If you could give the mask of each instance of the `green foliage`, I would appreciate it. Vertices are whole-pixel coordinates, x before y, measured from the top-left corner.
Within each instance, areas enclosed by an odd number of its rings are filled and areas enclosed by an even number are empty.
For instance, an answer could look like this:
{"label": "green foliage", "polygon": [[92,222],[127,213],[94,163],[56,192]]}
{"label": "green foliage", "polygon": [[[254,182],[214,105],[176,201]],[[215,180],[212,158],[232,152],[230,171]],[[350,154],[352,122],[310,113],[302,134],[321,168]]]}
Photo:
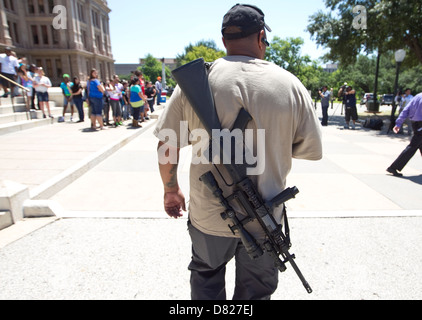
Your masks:
{"label": "green foliage", "polygon": [[302,73],[302,68],[312,61],[308,55],[301,56],[301,48],[304,44],[304,40],[300,37],[296,38],[292,38],[282,39],[276,36],[275,36],[269,47],[266,52],[266,59],[273,62],[281,67],[294,74],[298,75]]}
{"label": "green foliage", "polygon": [[399,83],[399,88],[403,90],[407,88],[411,88],[412,90],[413,95],[415,95],[422,92],[422,65],[418,65],[418,66],[411,68],[406,69],[400,74]]}
{"label": "green foliage", "polygon": [[312,62],[310,57],[307,55],[302,55],[301,51],[304,41],[302,38],[291,38],[282,39],[276,35],[267,49],[265,59],[274,63],[298,77],[307,88],[313,92],[320,88],[323,75],[323,71],[321,67],[318,66],[316,62]]}
{"label": "green foliage", "polygon": [[[338,61],[344,64],[354,63],[359,54],[364,52],[368,54],[377,51],[384,53],[390,50],[395,50],[407,47],[409,53],[407,59],[410,64],[415,65],[422,62],[422,2],[418,0],[333,0],[326,0],[325,3],[330,12],[326,13],[320,10],[309,18],[310,23],[307,28],[312,37],[316,40],[317,44],[330,49],[330,52],[326,55],[325,60]],[[352,26],[357,14],[353,13],[353,8],[358,5],[366,7],[367,29],[358,29]]]}
{"label": "green foliage", "polygon": [[162,63],[160,62],[150,54],[148,54],[145,58],[145,64],[139,69],[141,70],[143,74],[145,79],[149,81],[155,81],[158,77],[162,75]]}
{"label": "green foliage", "polygon": [[[142,72],[146,81],[152,81],[154,84],[157,78],[162,76],[162,62],[161,62],[155,58],[150,54],[148,54],[145,59],[145,63],[143,66],[139,68]],[[166,66],[165,70],[166,76],[166,84],[173,87],[175,86],[175,82],[174,81],[171,77],[171,73],[170,69]]]}
{"label": "green foliage", "polygon": [[182,58],[181,63],[182,65],[200,58],[203,58],[205,61],[210,62],[214,61],[226,55],[223,51],[216,51],[216,50],[200,45],[202,46],[196,46],[192,48],[193,49],[188,52],[187,52],[183,59]]}
{"label": "green foliage", "polygon": [[214,41],[212,40],[201,40],[194,45],[190,44],[189,46],[185,47],[185,52],[177,57],[178,66],[180,66],[200,58],[203,58],[205,61],[210,62],[214,61],[222,57],[226,56],[225,52],[218,49]]}
{"label": "green foliage", "polygon": [[[378,94],[393,94],[396,68],[393,49],[383,43],[388,41],[380,41],[376,39],[368,39],[370,33],[355,30],[351,26],[353,18],[352,8],[358,1],[351,1],[327,0],[326,5],[333,10],[339,10],[339,16],[343,15],[347,18],[343,20],[334,17],[332,13],[326,14],[321,11],[311,17],[313,23],[307,28],[317,39],[318,44],[331,48],[331,52],[325,59],[342,62],[335,73],[326,73],[317,61],[312,61],[308,55],[302,53],[304,40],[300,38],[281,38],[275,35],[266,53],[266,59],[276,64],[297,76],[307,89],[311,91],[313,97],[315,98],[319,89],[325,85],[330,89],[332,88],[335,96],[342,85],[346,82],[356,89],[360,98],[366,92],[374,92],[375,74],[377,56],[371,53],[379,46],[383,44],[383,51],[380,62],[378,88]],[[187,45],[183,54],[177,56],[179,66],[201,57],[208,61],[214,61],[226,55],[223,51],[219,50],[214,41],[202,40],[193,45]],[[410,57],[402,66],[399,83],[401,89],[409,87],[416,93],[422,92],[422,64],[414,66]],[[385,1],[362,1],[358,2],[377,8],[379,4]],[[373,9],[370,14],[376,14]],[[368,28],[373,25],[368,22]],[[383,31],[379,30],[378,35]],[[161,64],[159,69],[161,74]]]}
{"label": "green foliage", "polygon": [[[276,36],[267,50],[266,59],[276,64],[297,76],[307,89],[311,91],[313,98],[317,96],[318,89],[325,85],[333,90],[336,95],[341,86],[346,82],[357,90],[359,96],[363,96],[364,93],[374,91],[376,64],[376,55],[371,55],[357,54],[355,61],[340,65],[338,70],[331,74],[323,71],[316,61],[311,61],[307,55],[302,56],[301,51],[303,44],[303,40],[299,38],[292,38],[282,39]],[[378,89],[378,94],[390,94],[394,92],[394,85],[396,69],[396,65],[393,51],[388,51],[381,56],[379,72]],[[422,66],[412,67],[402,66],[399,82],[399,88],[403,89],[407,87],[412,88],[413,92],[422,92]]]}
{"label": "green foliage", "polygon": [[[358,96],[361,97],[366,92],[374,92],[376,57],[375,55],[367,56],[362,54],[357,56],[356,62],[345,66],[341,66],[336,72],[327,76],[328,86],[333,87],[336,91],[346,82],[357,90]],[[378,89],[378,94],[394,94],[394,85],[396,70],[396,66],[394,58],[394,53],[391,51],[386,53],[381,57],[379,74]],[[422,65],[414,67],[402,67],[399,80],[399,89],[411,88],[414,93],[422,92]]]}

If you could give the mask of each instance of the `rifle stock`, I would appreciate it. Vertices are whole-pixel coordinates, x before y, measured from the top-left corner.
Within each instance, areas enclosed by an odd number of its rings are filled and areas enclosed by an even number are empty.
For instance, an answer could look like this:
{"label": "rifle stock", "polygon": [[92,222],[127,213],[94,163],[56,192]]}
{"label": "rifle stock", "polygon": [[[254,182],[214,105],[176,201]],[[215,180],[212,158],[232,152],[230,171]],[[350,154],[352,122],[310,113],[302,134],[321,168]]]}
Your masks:
{"label": "rifle stock", "polygon": [[221,130],[221,125],[215,109],[213,96],[209,84],[206,69],[205,61],[201,58],[176,69],[172,73],[182,91],[184,92],[187,98],[210,136],[212,135],[212,130],[217,129]]}

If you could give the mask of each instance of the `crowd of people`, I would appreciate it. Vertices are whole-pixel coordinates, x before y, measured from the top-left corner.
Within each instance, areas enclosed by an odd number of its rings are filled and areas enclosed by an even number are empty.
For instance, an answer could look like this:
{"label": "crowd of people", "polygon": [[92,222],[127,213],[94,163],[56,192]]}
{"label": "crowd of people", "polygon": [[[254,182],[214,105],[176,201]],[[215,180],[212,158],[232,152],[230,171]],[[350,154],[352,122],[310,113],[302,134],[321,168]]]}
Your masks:
{"label": "crowd of people", "polygon": [[[123,121],[128,120],[132,117],[132,127],[138,128],[142,127],[141,123],[150,119],[149,114],[155,111],[154,107],[155,103],[160,106],[161,94],[156,88],[161,86],[161,77],[158,77],[155,86],[149,81],[145,81],[141,72],[137,71],[133,72],[130,81],[120,80],[119,75],[114,75],[112,79],[105,82],[98,79],[98,73],[96,69],[92,69],[85,90],[79,86],[74,89],[76,77],[73,83],[68,79],[61,85],[62,89],[67,88],[69,92],[72,91],[71,95],[77,94],[83,90],[84,94],[82,101],[85,101],[90,107],[91,130],[97,130],[97,122],[99,125],[99,129],[104,130],[106,126],[112,126],[117,127],[123,125]],[[112,113],[112,124],[110,117],[110,108]],[[81,109],[77,104],[78,112]],[[80,121],[84,119],[80,117]],[[66,109],[62,111],[65,113]]]}
{"label": "crowd of people", "polygon": [[[68,74],[64,74],[60,85],[63,95],[63,112],[57,121],[64,122],[66,112],[70,106],[70,122],[74,119],[75,107],[79,116],[78,122],[85,122],[84,102],[88,107],[92,130],[105,130],[107,126],[119,127],[127,120],[132,119],[132,127],[140,128],[142,122],[149,120],[149,114],[155,112],[154,105],[160,105],[162,88],[161,77],[158,77],[155,84],[145,80],[140,71],[134,71],[129,81],[119,79],[119,75],[114,75],[111,80],[100,81],[97,70],[92,68],[86,85],[77,77],[72,77]],[[0,54],[0,69],[1,73],[0,84],[4,92],[3,98],[16,95],[15,88],[19,84],[27,98],[26,103],[27,110],[41,110],[44,118],[54,118],[50,109],[48,89],[52,87],[51,80],[47,77],[43,68],[29,63],[26,58],[18,59],[12,49],[7,47],[4,54]],[[110,110],[112,115],[110,119]]]}
{"label": "crowd of people", "polygon": [[[350,128],[355,129],[358,118],[357,105],[356,90],[351,86],[345,83],[338,92],[338,97],[345,108],[345,130]],[[335,98],[333,94],[333,87],[329,90],[327,86],[323,86],[319,91],[318,94],[321,101],[322,117],[321,126],[328,126],[328,111],[330,104]],[[400,115],[413,98],[410,87],[405,90],[398,92],[395,98],[395,103],[398,108]],[[412,136],[412,125],[410,120],[406,118],[405,122],[407,125],[408,131],[408,135]],[[399,133],[403,133],[403,127],[401,127]],[[351,120],[352,122],[350,127]]]}

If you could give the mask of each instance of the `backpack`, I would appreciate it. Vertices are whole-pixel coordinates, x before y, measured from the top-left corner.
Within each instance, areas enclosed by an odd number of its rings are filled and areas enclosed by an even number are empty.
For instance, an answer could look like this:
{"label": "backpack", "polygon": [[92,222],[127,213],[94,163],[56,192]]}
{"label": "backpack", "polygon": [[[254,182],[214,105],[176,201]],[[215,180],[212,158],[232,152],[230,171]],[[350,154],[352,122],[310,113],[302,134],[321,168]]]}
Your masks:
{"label": "backpack", "polygon": [[374,130],[380,130],[383,128],[384,124],[383,120],[379,119],[368,119],[364,121],[363,127],[366,128]]}

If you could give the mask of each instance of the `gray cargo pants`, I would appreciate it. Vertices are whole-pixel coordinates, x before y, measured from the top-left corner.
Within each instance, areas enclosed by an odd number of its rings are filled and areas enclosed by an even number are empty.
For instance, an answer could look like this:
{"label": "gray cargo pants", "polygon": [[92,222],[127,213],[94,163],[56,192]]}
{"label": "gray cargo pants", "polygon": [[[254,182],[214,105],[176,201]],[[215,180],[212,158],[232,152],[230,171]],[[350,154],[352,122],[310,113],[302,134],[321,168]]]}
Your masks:
{"label": "gray cargo pants", "polygon": [[266,254],[256,260],[252,260],[247,253],[240,239],[234,238],[217,237],[205,234],[198,230],[188,223],[188,227],[192,242],[192,260],[188,268],[191,272],[191,296],[192,300],[226,300],[225,277],[226,265],[234,256],[236,261],[236,276],[233,300],[269,300],[277,288],[278,284],[278,271],[274,266],[273,259]]}

